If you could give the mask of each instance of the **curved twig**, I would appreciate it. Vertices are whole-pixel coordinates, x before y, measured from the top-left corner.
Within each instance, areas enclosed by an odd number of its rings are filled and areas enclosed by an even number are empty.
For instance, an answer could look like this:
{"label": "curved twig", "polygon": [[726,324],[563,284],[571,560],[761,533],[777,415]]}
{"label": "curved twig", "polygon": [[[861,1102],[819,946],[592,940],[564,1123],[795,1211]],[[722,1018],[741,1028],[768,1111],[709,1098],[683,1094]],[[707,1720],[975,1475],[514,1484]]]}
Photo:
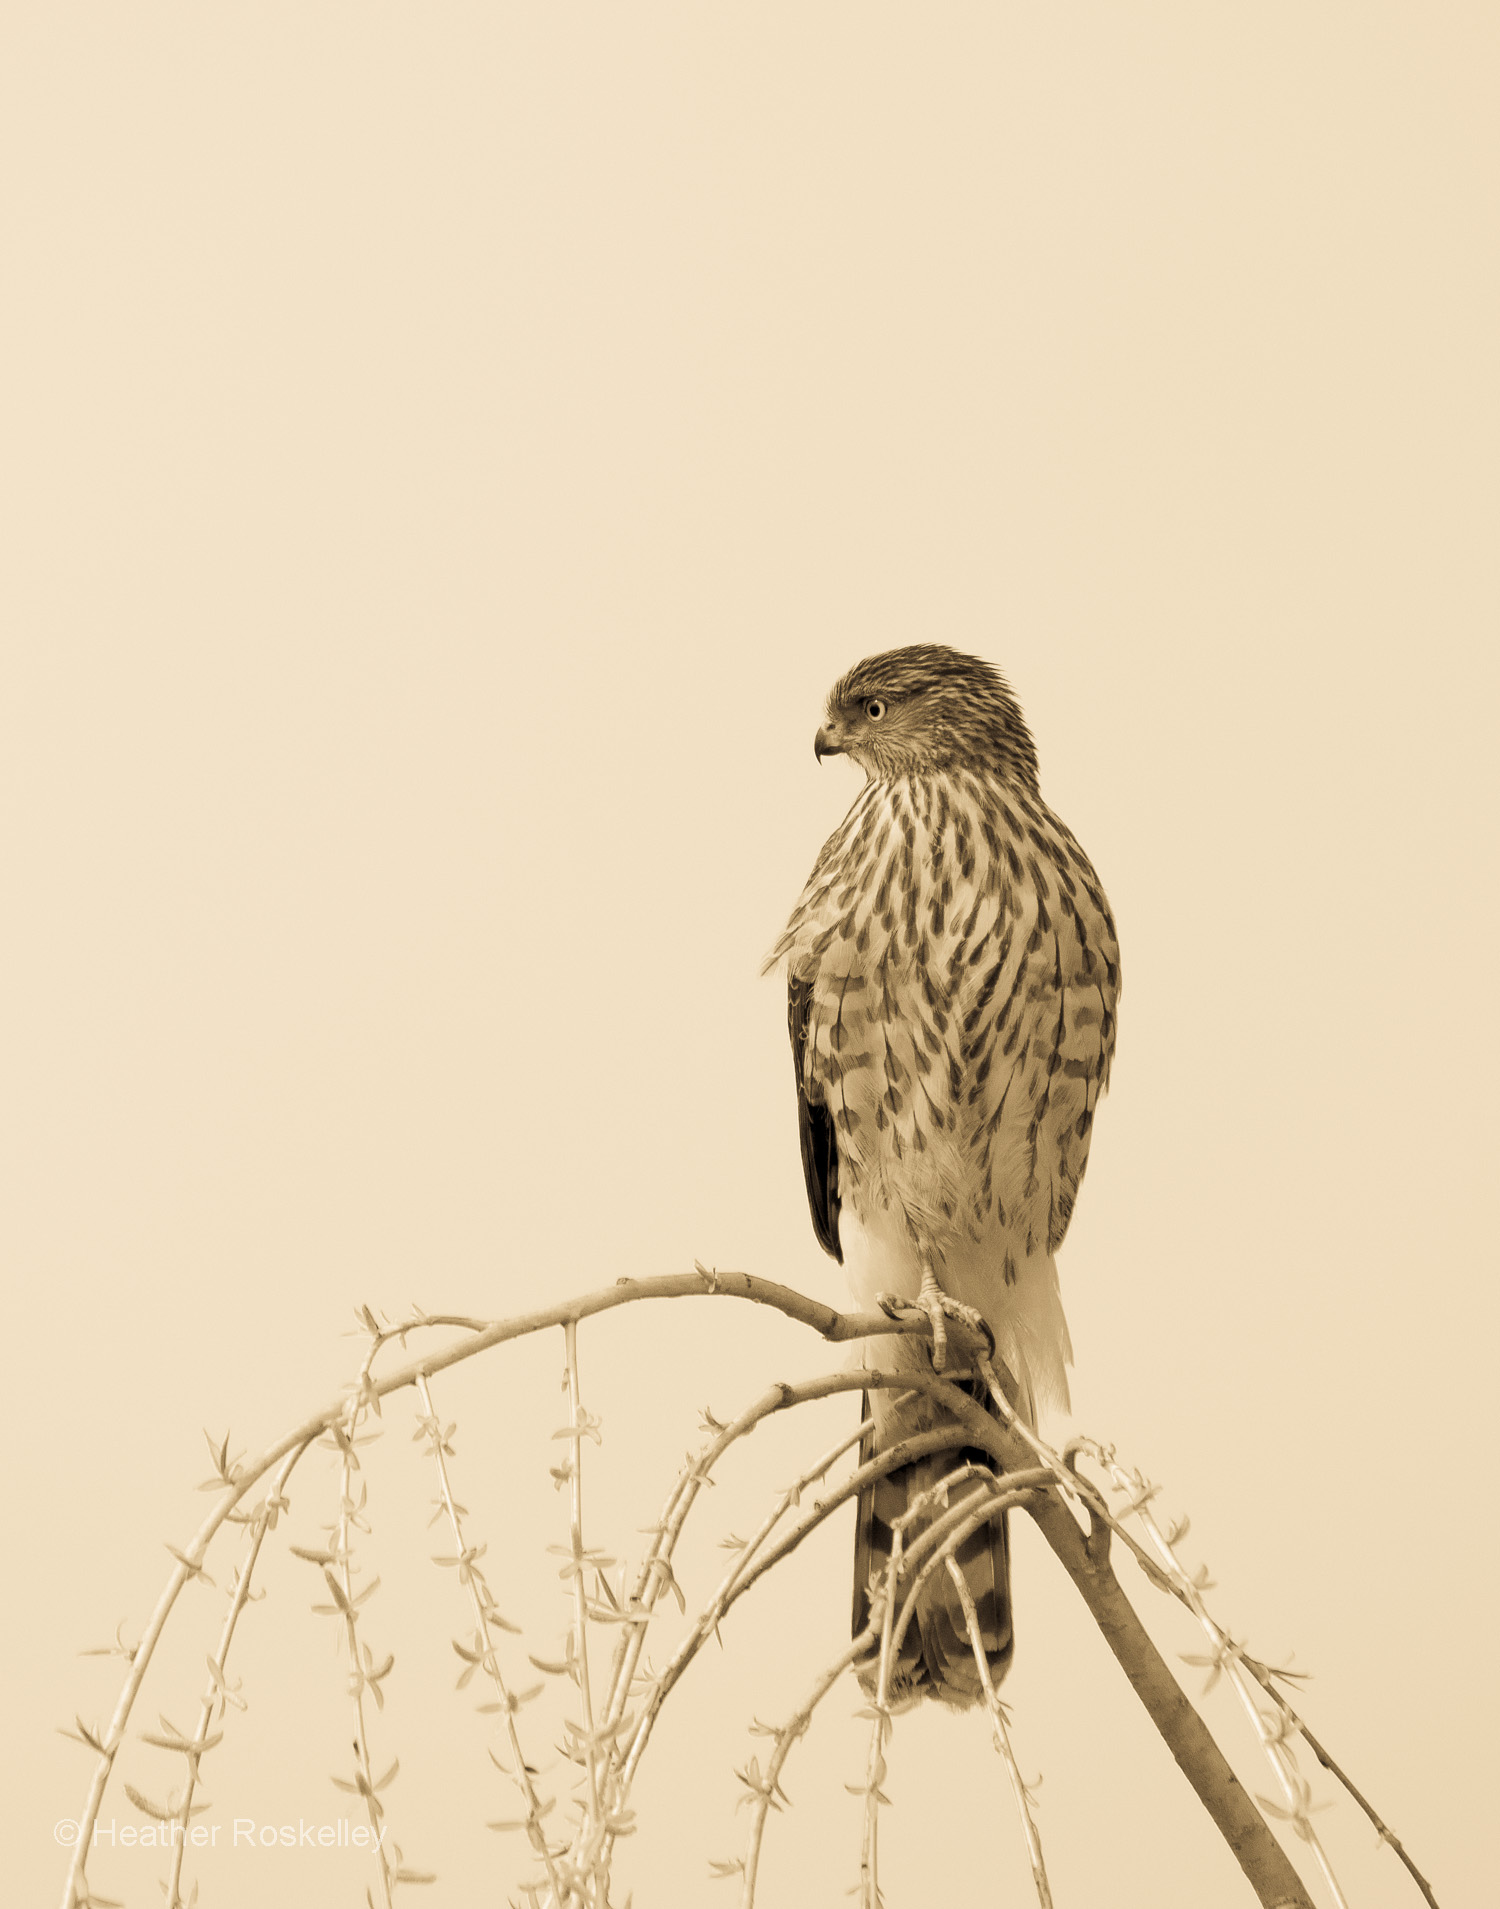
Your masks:
{"label": "curved twig", "polygon": [[[731,1569],[661,1679],[616,1768],[623,1784],[635,1771],[659,1703],[723,1613],[868,1480],[924,1451],[973,1446],[991,1455],[1010,1476],[986,1493],[986,1504],[955,1507],[913,1543],[901,1571],[918,1570],[906,1598],[908,1608],[926,1574],[942,1563],[963,1524],[998,1514],[1002,1502],[1022,1503],[1080,1592],[1127,1677],[1267,1909],[1311,1909],[1310,1899],[1282,1850],[1151,1642],[1109,1566],[1109,1537],[1117,1532],[1157,1581],[1181,1597],[1181,1588],[1122,1526],[1098,1488],[1044,1444],[1014,1411],[1005,1379],[955,1325],[955,1347],[985,1371],[998,1419],[948,1380],[923,1373],[848,1372],[794,1386],[774,1386],[685,1471],[669,1499],[624,1622],[597,1735],[604,1744],[624,1714],[651,1610],[671,1580],[671,1551],[714,1460],[770,1412],[842,1391],[894,1386],[927,1394],[942,1408],[944,1425],[857,1469],[777,1539],[774,1533],[796,1496],[785,1497]],[[201,1572],[209,1543],[261,1480],[280,1465],[277,1492],[311,1443],[325,1433],[354,1426],[385,1397],[508,1341],[562,1326],[571,1342],[582,1319],[648,1299],[715,1297],[766,1305],[835,1344],[891,1335],[929,1336],[925,1317],[844,1314],[774,1282],[698,1268],[691,1274],[631,1280],[517,1318],[487,1321],[459,1315],[417,1315],[394,1325],[360,1314],[371,1340],[355,1386],[336,1403],[313,1415],[235,1472],[169,1577],[132,1659],[106,1733],[87,1739],[99,1751],[64,1893],[64,1909],[84,1903],[83,1870],[93,1825],[142,1682],[183,1585]],[[1304,1726],[1292,1716],[1314,1753],[1345,1787],[1397,1853],[1433,1909],[1433,1894],[1396,1839]],[[406,1347],[413,1332],[452,1329],[465,1336],[377,1376],[378,1356],[393,1342]],[[892,1570],[881,1612],[881,1659],[886,1663],[896,1632],[898,1571]],[[817,1687],[814,1704],[853,1658],[871,1647],[868,1633]],[[766,1801],[747,1861],[747,1888],[752,1891]],[[778,1738],[774,1776],[795,1739],[788,1725]],[[1069,1506],[1070,1499],[1086,1513],[1091,1528],[1085,1533]],[[1259,1677],[1255,1664],[1234,1646],[1237,1660]]]}
{"label": "curved twig", "polygon": [[236,1578],[216,1651],[210,1660],[210,1680],[201,1700],[194,1742],[200,1748],[187,1750],[188,1772],[176,1817],[181,1833],[174,1837],[172,1859],[165,1891],[166,1909],[182,1909],[180,1892],[187,1837],[200,1771],[200,1758],[206,1748],[215,1705],[223,1701],[228,1658],[240,1617],[249,1599],[253,1575],[267,1531],[275,1526],[279,1512],[285,1508],[284,1487],[301,1453],[300,1449],[285,1460],[258,1512],[252,1517],[250,1538]]}
{"label": "curved twig", "polygon": [[781,1772],[794,1745],[808,1729],[814,1711],[848,1668],[868,1652],[877,1641],[873,1629],[867,1626],[818,1679],[808,1697],[784,1726],[775,1733],[776,1741],[763,1782],[757,1786],[751,1830],[743,1867],[744,1879],[740,1909],[753,1909],[753,1905],[765,1824],[779,1788]]}
{"label": "curved twig", "polygon": [[1040,1909],[1054,1909],[1039,1832],[1031,1806],[1031,1799],[1011,1745],[1004,1711],[992,1678],[974,1599],[956,1559],[950,1556],[944,1562],[964,1612],[971,1649],[991,1720],[993,1740],[1007,1772],[1021,1819]]}
{"label": "curved twig", "polygon": [[1407,1871],[1430,1909],[1440,1909],[1432,1887],[1417,1867],[1400,1840],[1387,1825],[1273,1682],[1274,1670],[1241,1651],[1241,1662],[1277,1705],[1279,1711],[1298,1731],[1319,1763],[1340,1785],[1368,1819],[1381,1842],[1389,1846]]}

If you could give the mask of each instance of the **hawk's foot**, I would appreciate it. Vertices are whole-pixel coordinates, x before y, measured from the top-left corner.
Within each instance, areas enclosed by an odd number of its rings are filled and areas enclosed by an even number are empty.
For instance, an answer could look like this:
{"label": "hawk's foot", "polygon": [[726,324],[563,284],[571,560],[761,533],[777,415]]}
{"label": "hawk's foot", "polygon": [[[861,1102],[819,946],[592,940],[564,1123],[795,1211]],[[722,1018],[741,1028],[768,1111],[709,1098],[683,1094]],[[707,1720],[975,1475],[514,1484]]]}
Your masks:
{"label": "hawk's foot", "polygon": [[932,1333],[931,1354],[934,1371],[943,1372],[947,1362],[947,1318],[957,1320],[985,1339],[992,1354],[995,1342],[993,1332],[979,1311],[943,1293],[932,1272],[925,1272],[915,1301],[887,1292],[876,1294],[876,1303],[889,1317],[896,1318],[918,1311],[928,1319]]}

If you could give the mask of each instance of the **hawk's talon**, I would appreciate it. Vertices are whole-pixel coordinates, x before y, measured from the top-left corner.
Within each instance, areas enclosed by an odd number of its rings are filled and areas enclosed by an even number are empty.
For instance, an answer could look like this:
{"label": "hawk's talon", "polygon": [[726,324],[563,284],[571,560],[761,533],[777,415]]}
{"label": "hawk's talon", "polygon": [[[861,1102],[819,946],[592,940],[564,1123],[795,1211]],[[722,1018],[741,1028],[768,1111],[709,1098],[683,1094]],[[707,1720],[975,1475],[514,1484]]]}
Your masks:
{"label": "hawk's talon", "polygon": [[918,1312],[927,1319],[932,1333],[931,1354],[934,1371],[943,1372],[947,1362],[947,1318],[955,1319],[983,1337],[992,1357],[995,1350],[995,1336],[988,1323],[977,1309],[951,1298],[943,1292],[932,1275],[927,1272],[915,1300],[890,1292],[876,1293],[876,1305],[889,1317],[895,1319]]}

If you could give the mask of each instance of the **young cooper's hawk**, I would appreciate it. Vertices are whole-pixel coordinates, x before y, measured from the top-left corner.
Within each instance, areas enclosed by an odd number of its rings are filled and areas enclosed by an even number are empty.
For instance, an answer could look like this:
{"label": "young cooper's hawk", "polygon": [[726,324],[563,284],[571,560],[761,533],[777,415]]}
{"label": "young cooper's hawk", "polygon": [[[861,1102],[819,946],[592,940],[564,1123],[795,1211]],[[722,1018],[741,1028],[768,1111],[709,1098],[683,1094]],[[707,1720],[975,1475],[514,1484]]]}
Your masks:
{"label": "young cooper's hawk", "polygon": [[[814,753],[848,755],[866,771],[867,785],[823,849],[768,967],[786,959],[803,1162],[814,1230],[824,1249],[847,1266],[855,1301],[867,1309],[892,1296],[927,1309],[934,1325],[933,1363],[944,1363],[942,1312],[978,1309],[1019,1387],[1021,1409],[1033,1423],[1041,1403],[1066,1404],[1070,1344],[1054,1266],[1086,1164],[1094,1111],[1109,1079],[1120,971],[1114,923],[1096,874],[1074,837],[1040,799],[1035,748],[1015,698],[991,665],[941,646],[917,645],[865,659],[834,685]],[[942,1568],[930,1577],[894,1676],[893,1696],[931,1695],[964,1706],[981,1694],[961,1605]],[[854,1598],[855,1635],[868,1619],[870,1579],[890,1553],[892,1524],[913,1498],[980,1452],[958,1452],[914,1462],[866,1491],[858,1504]],[[976,1603],[993,1675],[1003,1675],[1013,1648],[1004,1520],[980,1528],[956,1554]],[[868,1404],[877,1452],[935,1423],[934,1408],[881,1389]],[[890,1370],[927,1360],[925,1342],[903,1336],[867,1341],[868,1362]]]}

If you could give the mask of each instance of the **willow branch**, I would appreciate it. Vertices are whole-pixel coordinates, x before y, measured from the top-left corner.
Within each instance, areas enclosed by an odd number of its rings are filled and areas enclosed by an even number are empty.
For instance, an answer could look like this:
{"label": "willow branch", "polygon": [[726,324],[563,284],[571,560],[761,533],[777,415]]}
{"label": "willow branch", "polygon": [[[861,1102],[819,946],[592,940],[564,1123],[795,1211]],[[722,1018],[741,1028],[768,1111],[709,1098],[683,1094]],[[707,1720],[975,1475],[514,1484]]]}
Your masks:
{"label": "willow branch", "polygon": [[205,1750],[216,1704],[223,1704],[229,1656],[240,1616],[249,1600],[253,1576],[267,1532],[274,1527],[280,1512],[287,1508],[283,1490],[300,1452],[287,1457],[265,1500],[253,1518],[247,1547],[231,1592],[230,1601],[215,1653],[210,1660],[210,1679],[202,1695],[193,1745],[186,1749],[188,1770],[177,1818],[182,1833],[175,1837],[171,1864],[165,1891],[167,1909],[181,1909],[181,1878],[195,1793],[199,1782],[201,1757]]}
{"label": "willow branch", "polygon": [[418,1390],[439,1484],[440,1502],[454,1540],[461,1583],[466,1589],[475,1621],[482,1665],[495,1690],[499,1714],[503,1717],[513,1768],[506,1772],[520,1792],[526,1807],[524,1825],[530,1844],[545,1868],[555,1905],[564,1900],[552,1853],[542,1822],[547,1809],[538,1795],[520,1740],[517,1719],[520,1703],[505,1681],[491,1627],[496,1611],[485,1579],[466,1540],[460,1507],[454,1495],[446,1462],[446,1442],[426,1377],[418,1380]]}
{"label": "willow branch", "polygon": [[1229,1847],[1265,1909],[1314,1909],[1311,1899],[1291,1863],[1149,1637],[1109,1565],[1091,1554],[1086,1536],[1056,1494],[1040,1494],[1027,1509],[1089,1609],[1106,1642],[1181,1769]]}
{"label": "willow branch", "polygon": [[[316,1421],[285,1439],[253,1464],[242,1466],[178,1558],[134,1651],[106,1733],[102,1737],[62,1895],[62,1909],[71,1909],[88,1895],[83,1880],[97,1814],[138,1694],[162,1634],[185,1584],[202,1574],[203,1561],[213,1537],[262,1477],[285,1458],[292,1460],[276,1486],[280,1493],[292,1469],[329,1421],[322,1414]],[[337,1418],[343,1404],[332,1408],[331,1416]]]}
{"label": "willow branch", "polygon": [[956,1559],[950,1556],[944,1562],[963,1609],[971,1648],[991,1719],[993,1740],[1005,1767],[1020,1814],[1040,1909],[1054,1909],[1039,1833],[1031,1807],[1031,1800],[1010,1741],[1003,1708],[994,1684],[981,1631],[975,1602]]}
{"label": "willow branch", "polygon": [[576,1639],[578,1681],[583,1717],[583,1748],[590,1821],[599,1819],[599,1788],[592,1691],[590,1673],[587,1610],[584,1580],[585,1557],[583,1533],[582,1472],[582,1447],[586,1423],[582,1411],[576,1320],[565,1323],[566,1381],[570,1407],[571,1461],[570,1495],[571,1499],[570,1541],[572,1550],[571,1579]]}
{"label": "willow branch", "polygon": [[[1009,1473],[1051,1470],[1048,1488],[1032,1490],[1026,1508],[1081,1595],[1138,1696],[1267,1909],[1311,1909],[1310,1899],[1291,1865],[1152,1643],[1109,1566],[1108,1532],[1116,1530],[1144,1562],[1147,1555],[1121,1528],[1096,1488],[1073,1472],[1016,1416],[1005,1393],[1004,1376],[988,1374],[1001,1422],[946,1380],[915,1371],[896,1380],[879,1373],[849,1374],[821,1383],[817,1394],[895,1384],[930,1395],[960,1436],[944,1442],[986,1450]],[[361,1315],[373,1338],[351,1403],[347,1397],[313,1415],[239,1470],[173,1571],[138,1647],[100,1750],[64,1897],[64,1909],[79,1902],[84,1857],[102,1796],[146,1667],[183,1584],[200,1573],[207,1546],[223,1522],[264,1475],[361,1408],[504,1343],[651,1299],[728,1298],[770,1307],[834,1344],[894,1335],[929,1337],[925,1317],[843,1314],[775,1282],[697,1267],[692,1274],[628,1281],[506,1321],[422,1313],[388,1328],[366,1314]],[[817,1513],[752,1562],[742,1558],[723,1610],[851,1492],[840,1488]],[[455,1330],[464,1336],[376,1376],[377,1355],[417,1331]],[[644,1623],[632,1621],[611,1687],[607,1716],[630,1686],[618,1671],[635,1665]],[[702,1483],[696,1466],[680,1482],[670,1510],[668,1549]],[[1396,1848],[1431,1904],[1431,1893],[1374,1813],[1309,1736],[1308,1741]],[[653,1603],[670,1576],[670,1564],[659,1550],[641,1603]],[[750,1422],[790,1402],[799,1388],[775,1388]],[[1092,1529],[1085,1533],[1068,1507],[1070,1497],[1085,1509]],[[952,1331],[962,1357],[974,1357],[960,1327]]]}
{"label": "willow branch", "polygon": [[668,1696],[702,1646],[726,1614],[760,1576],[800,1544],[806,1536],[867,1483],[917,1458],[957,1447],[961,1437],[951,1427],[911,1437],[875,1459],[813,1507],[787,1536],[751,1569],[729,1575],[702,1612],[658,1678],[643,1709],[623,1765],[622,1784],[628,1785],[638,1768],[656,1720]]}
{"label": "willow branch", "polygon": [[775,1733],[776,1740],[763,1784],[758,1787],[748,1847],[743,1863],[742,1909],[753,1909],[760,1854],[766,1821],[779,1787],[781,1772],[794,1745],[810,1726],[813,1713],[848,1668],[868,1652],[875,1642],[873,1630],[867,1626],[820,1676],[805,1701],[782,1728]]}
{"label": "willow branch", "polygon": [[1274,1670],[1241,1652],[1241,1661],[1276,1704],[1279,1711],[1302,1737],[1318,1762],[1341,1786],[1368,1819],[1382,1844],[1388,1845],[1407,1871],[1430,1909],[1440,1909],[1432,1887],[1417,1867],[1402,1843],[1319,1740],[1273,1682]]}

